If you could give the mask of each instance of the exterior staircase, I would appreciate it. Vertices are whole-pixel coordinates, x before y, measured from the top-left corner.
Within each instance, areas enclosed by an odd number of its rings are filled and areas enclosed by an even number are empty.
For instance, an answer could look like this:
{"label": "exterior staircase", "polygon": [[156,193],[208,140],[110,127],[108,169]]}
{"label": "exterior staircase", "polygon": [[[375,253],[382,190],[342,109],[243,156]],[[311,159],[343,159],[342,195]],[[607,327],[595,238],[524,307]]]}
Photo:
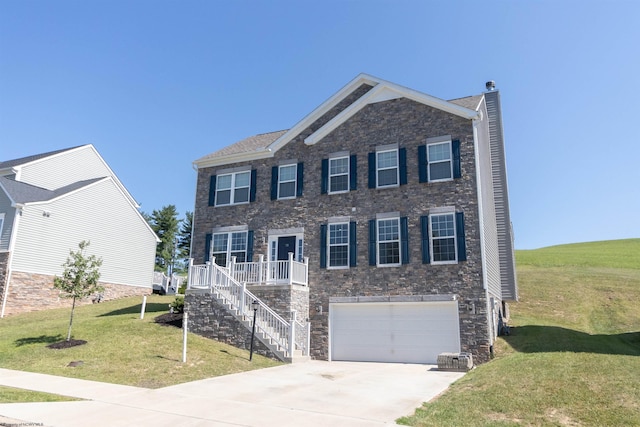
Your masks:
{"label": "exterior staircase", "polygon": [[220,305],[248,330],[252,330],[255,318],[255,338],[264,344],[278,359],[289,363],[309,360],[309,347],[310,327],[309,323],[304,324],[296,319],[296,312],[292,310],[290,319],[286,320],[246,288],[246,283],[237,281],[230,273],[228,269],[217,265],[214,259],[205,265],[194,266],[191,262],[189,269],[189,276],[188,289],[208,289]]}

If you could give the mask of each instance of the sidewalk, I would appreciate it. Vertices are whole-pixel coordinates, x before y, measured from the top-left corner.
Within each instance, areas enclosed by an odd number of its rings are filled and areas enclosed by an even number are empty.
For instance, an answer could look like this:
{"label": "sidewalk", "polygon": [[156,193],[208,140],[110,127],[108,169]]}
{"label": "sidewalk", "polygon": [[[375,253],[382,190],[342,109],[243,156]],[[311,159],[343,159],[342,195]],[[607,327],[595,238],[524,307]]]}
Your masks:
{"label": "sidewalk", "polygon": [[287,365],[196,381],[155,390],[0,369],[0,385],[58,394],[89,400],[68,402],[0,404],[0,415],[18,420],[22,423],[41,423],[46,427],[123,426],[203,426],[304,426],[350,427],[394,425],[394,420],[405,415],[410,415],[424,402],[430,400],[448,388],[451,383],[461,377],[463,373],[439,372],[430,365],[422,365],[311,361],[304,363]]}

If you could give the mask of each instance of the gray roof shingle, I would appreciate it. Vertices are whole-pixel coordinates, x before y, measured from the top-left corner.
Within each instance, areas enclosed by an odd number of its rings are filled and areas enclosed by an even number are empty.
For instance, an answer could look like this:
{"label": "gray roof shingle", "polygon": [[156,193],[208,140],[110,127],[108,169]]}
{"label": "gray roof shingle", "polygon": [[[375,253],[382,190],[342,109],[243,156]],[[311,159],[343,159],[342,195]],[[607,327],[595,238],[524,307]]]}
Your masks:
{"label": "gray roof shingle", "polygon": [[279,131],[255,135],[244,139],[205,156],[195,161],[197,162],[208,159],[225,156],[236,154],[259,151],[267,147],[287,132],[288,130]]}
{"label": "gray roof shingle", "polygon": [[21,158],[4,161],[0,161],[0,170],[20,165],[44,158],[63,152],[74,149],[81,146],[76,147],[67,148],[44,153],[38,154],[25,157]]}
{"label": "gray roof shingle", "polygon": [[105,177],[91,179],[74,183],[54,190],[49,190],[22,182],[9,178],[0,176],[0,184],[6,191],[11,199],[16,203],[25,203],[47,201],[81,188],[103,179]]}

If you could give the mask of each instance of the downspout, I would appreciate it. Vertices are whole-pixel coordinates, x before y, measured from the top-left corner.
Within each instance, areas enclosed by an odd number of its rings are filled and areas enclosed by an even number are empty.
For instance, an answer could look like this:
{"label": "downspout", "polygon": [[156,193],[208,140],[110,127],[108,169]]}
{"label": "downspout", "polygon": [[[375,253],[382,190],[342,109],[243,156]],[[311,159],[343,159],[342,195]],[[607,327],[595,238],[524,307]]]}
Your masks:
{"label": "downspout", "polygon": [[5,309],[11,281],[12,269],[12,262],[13,256],[15,249],[15,245],[17,233],[18,228],[24,205],[20,204],[16,204],[14,209],[16,209],[10,238],[9,253],[7,261],[7,273],[3,295],[2,303],[2,307],[0,311],[0,318],[4,318],[5,313]]}

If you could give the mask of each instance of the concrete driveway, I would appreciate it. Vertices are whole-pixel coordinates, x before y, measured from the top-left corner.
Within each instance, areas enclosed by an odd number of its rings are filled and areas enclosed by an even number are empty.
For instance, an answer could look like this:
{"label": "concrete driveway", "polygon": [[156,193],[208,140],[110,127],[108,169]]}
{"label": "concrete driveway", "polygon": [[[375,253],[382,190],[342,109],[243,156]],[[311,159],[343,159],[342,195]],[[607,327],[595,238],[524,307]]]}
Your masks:
{"label": "concrete driveway", "polygon": [[279,426],[370,426],[394,424],[394,420],[405,415],[411,415],[417,407],[446,390],[451,383],[461,377],[463,373],[441,372],[431,365],[311,361],[196,381],[155,390],[115,385],[0,369],[0,385],[46,391],[90,400],[78,402],[0,404],[0,415],[31,423],[41,423],[46,426],[72,427],[89,425],[98,426]]}

